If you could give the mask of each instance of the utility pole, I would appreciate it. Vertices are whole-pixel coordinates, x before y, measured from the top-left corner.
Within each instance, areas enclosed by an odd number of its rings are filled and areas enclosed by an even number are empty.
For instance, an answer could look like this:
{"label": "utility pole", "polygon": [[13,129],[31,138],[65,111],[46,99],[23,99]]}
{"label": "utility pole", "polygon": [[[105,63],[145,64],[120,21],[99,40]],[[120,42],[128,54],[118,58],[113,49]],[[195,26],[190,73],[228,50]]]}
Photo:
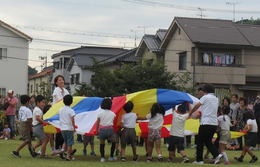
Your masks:
{"label": "utility pole", "polygon": [[137,30],[131,29],[130,31],[134,33],[135,48],[136,46],[137,48]]}
{"label": "utility pole", "polygon": [[235,16],[236,4],[237,6],[238,2],[226,2],[226,5],[230,5],[233,6],[233,22],[235,22]]}
{"label": "utility pole", "polygon": [[203,12],[207,10],[199,7],[197,8],[200,12],[201,13],[197,15],[200,16],[201,20],[203,17],[207,17],[204,15],[203,16]]}
{"label": "utility pole", "polygon": [[46,68],[47,66],[47,55],[45,56],[39,56],[40,61],[41,60],[44,60],[44,62],[41,66],[41,67]]}

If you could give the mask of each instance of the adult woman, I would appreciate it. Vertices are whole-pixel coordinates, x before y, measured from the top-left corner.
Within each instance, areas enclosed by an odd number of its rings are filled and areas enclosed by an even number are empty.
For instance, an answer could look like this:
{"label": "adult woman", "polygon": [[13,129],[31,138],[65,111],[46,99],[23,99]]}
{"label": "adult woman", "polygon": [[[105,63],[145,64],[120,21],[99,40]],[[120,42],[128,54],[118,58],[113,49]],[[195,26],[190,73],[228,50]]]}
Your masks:
{"label": "adult woman", "polygon": [[65,87],[64,89],[64,84],[65,80],[63,76],[61,75],[59,75],[55,77],[54,82],[55,86],[56,86],[53,92],[53,104],[54,104],[62,100],[64,96],[69,94],[68,90]]}
{"label": "adult woman", "polygon": [[[63,100],[63,97],[69,94],[68,90],[65,88],[64,87],[65,80],[63,76],[61,75],[59,75],[54,78],[54,83],[56,87],[55,88],[53,92],[53,104],[57,103],[62,100]],[[55,137],[55,148],[56,150],[61,149],[64,141],[62,136],[61,133],[57,133]]]}

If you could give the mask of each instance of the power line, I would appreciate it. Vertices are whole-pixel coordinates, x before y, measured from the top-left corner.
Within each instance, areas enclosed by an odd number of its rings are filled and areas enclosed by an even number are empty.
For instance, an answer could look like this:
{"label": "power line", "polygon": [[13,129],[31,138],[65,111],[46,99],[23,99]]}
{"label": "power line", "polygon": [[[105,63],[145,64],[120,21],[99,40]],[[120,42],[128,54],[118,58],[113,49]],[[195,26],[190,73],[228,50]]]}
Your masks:
{"label": "power line", "polygon": [[45,27],[39,26],[31,26],[17,25],[13,25],[18,28],[23,28],[30,29],[38,31],[51,32],[59,33],[73,35],[90,36],[96,37],[109,38],[119,38],[134,39],[134,37],[130,36],[131,35],[119,34],[108,33],[98,32],[88,32],[80,30],[67,31],[65,30],[58,30],[54,28]]}
{"label": "power line", "polygon": [[[158,7],[173,8],[183,10],[194,11],[198,11],[198,7],[191,6],[177,5],[169,3],[165,3],[156,1],[144,0],[122,0],[130,3],[139,4],[147,6]],[[231,13],[234,11],[232,10],[221,9],[215,8],[201,8],[209,12],[216,12],[223,13],[223,12],[227,13]],[[236,13],[247,14],[260,14],[260,11],[246,10],[237,10]]]}

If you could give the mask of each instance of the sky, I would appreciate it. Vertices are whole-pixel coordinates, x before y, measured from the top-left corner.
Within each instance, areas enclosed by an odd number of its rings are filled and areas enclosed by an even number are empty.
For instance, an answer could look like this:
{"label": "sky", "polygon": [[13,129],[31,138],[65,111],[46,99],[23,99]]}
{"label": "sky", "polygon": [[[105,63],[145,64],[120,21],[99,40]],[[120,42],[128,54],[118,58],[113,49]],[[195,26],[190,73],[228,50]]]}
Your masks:
{"label": "sky", "polygon": [[52,61],[51,56],[54,54],[64,50],[80,47],[81,45],[106,46],[132,48],[139,44],[141,39],[144,34],[154,34],[160,28],[167,29],[176,16],[183,17],[195,17],[199,18],[202,10],[203,18],[226,19],[233,20],[233,5],[227,4],[227,2],[235,4],[235,20],[254,18],[260,18],[260,0],[7,0],[1,0],[0,11],[0,19],[30,36],[34,39],[30,44],[29,55],[29,65],[36,68],[37,70],[41,70],[42,61],[38,58],[41,56],[47,56],[49,66]]}

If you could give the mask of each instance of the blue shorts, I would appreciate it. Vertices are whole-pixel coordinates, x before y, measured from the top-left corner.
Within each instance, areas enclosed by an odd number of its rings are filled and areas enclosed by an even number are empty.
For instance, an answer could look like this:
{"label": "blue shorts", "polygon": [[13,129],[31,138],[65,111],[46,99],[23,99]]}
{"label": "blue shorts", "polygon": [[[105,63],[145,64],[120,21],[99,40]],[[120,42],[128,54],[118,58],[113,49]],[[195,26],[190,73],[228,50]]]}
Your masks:
{"label": "blue shorts", "polygon": [[63,135],[64,143],[68,146],[72,146],[74,143],[74,132],[72,131],[68,131],[64,130],[66,131],[61,131],[62,137]]}

